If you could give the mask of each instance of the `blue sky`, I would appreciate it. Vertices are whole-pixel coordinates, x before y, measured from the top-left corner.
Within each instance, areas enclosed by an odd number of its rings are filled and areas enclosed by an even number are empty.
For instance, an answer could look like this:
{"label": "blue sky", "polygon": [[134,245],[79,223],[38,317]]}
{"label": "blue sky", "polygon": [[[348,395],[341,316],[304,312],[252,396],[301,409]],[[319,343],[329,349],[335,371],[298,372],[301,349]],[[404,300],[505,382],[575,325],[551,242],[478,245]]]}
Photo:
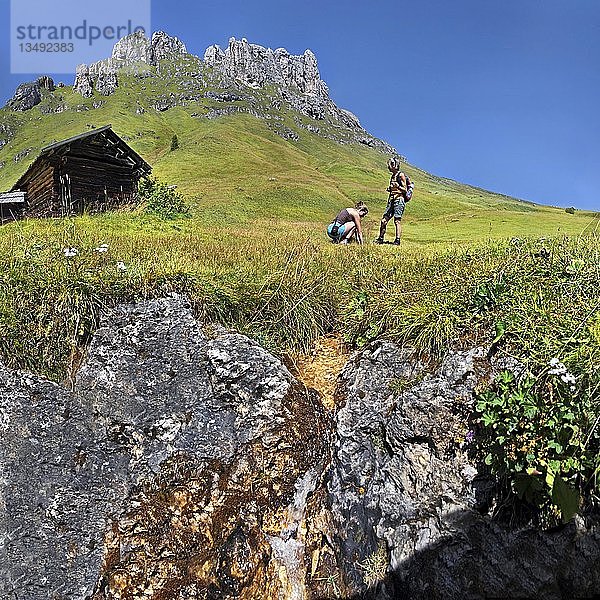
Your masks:
{"label": "blue sky", "polygon": [[[356,113],[367,130],[391,143],[413,163],[436,174],[541,203],[600,210],[600,0],[397,0],[345,1],[331,0],[193,1],[152,0],[152,27],[182,38],[191,52],[201,55],[212,42],[226,47],[230,35],[274,48],[283,47],[297,54],[310,47],[318,57],[321,74],[337,104]],[[8,41],[10,13],[8,0],[0,0],[0,18],[5,25],[0,56],[0,102],[6,101],[19,83],[35,76],[10,76]],[[62,75],[56,78],[72,84],[72,77]]]}

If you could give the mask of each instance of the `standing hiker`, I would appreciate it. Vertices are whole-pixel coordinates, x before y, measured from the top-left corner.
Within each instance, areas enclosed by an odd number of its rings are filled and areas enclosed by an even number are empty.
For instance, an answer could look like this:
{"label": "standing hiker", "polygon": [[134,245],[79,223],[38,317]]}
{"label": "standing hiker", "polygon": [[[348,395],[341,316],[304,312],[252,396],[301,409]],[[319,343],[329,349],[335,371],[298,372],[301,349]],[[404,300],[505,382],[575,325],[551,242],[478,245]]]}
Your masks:
{"label": "standing hiker", "polygon": [[349,244],[353,236],[359,244],[363,244],[363,239],[361,221],[368,213],[368,209],[364,202],[358,202],[353,209],[350,207],[342,209],[335,218],[333,222],[328,225],[327,230],[327,234],[334,243]]}
{"label": "standing hiker", "polygon": [[394,156],[388,162],[388,169],[391,173],[390,183],[387,189],[389,195],[386,210],[382,217],[379,236],[375,241],[377,244],[383,244],[387,225],[390,219],[394,217],[395,233],[394,245],[399,245],[400,243],[402,229],[401,222],[406,203],[411,199],[414,186],[408,177],[404,173],[400,171],[400,160]]}

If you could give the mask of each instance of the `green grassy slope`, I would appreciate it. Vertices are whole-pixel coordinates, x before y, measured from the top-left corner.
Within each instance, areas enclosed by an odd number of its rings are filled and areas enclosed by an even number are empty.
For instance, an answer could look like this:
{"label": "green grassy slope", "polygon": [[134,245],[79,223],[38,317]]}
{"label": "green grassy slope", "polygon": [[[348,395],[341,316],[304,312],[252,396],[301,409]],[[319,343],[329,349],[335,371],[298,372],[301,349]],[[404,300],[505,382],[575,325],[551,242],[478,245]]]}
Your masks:
{"label": "green grassy slope", "polygon": [[[246,106],[245,100],[225,103],[206,98],[160,112],[151,107],[154,98],[167,97],[177,89],[180,74],[171,76],[168,71],[160,77],[140,78],[121,76],[119,89],[108,98],[97,95],[86,100],[67,86],[45,96],[44,103],[25,113],[14,113],[5,109],[0,110],[0,123],[8,123],[17,134],[0,152],[0,189],[9,189],[46,144],[109,123],[152,165],[156,176],[180,187],[204,225],[241,227],[264,220],[288,223],[316,232],[342,207],[359,200],[365,200],[371,209],[370,222],[377,220],[385,205],[388,176],[385,166],[386,156],[363,145],[343,145],[298,127],[293,114],[263,106],[262,111],[299,134],[299,141],[287,141],[268,128],[272,121],[241,113],[210,120],[202,116],[212,108]],[[407,164],[405,170],[416,182],[416,193],[406,213],[406,240],[418,243],[477,240],[510,236],[566,234],[578,234],[590,226],[593,216],[585,213],[567,214],[561,209],[537,206],[436,177]],[[173,135],[178,135],[180,149],[170,152],[170,142]],[[332,126],[313,121],[325,134]],[[63,106],[62,112],[48,114],[49,107]],[[15,163],[14,156],[28,150],[29,154]],[[136,114],[142,106],[144,114]]]}
{"label": "green grassy slope", "polygon": [[[424,359],[437,360],[449,348],[493,345],[495,351],[526,366],[531,376],[523,383],[505,378],[489,389],[480,401],[481,421],[464,425],[475,428],[480,450],[503,481],[533,489],[539,481],[563,481],[589,505],[600,497],[597,475],[600,470],[600,367],[600,218],[595,214],[538,206],[437,177],[408,164],[405,168],[417,186],[405,216],[403,246],[340,246],[327,243],[324,226],[340,208],[364,199],[372,209],[365,222],[368,239],[374,239],[387,196],[386,156],[364,145],[340,144],[298,127],[296,114],[261,106],[265,119],[239,113],[210,120],[203,116],[208,110],[247,105],[245,100],[225,104],[206,98],[160,112],[153,108],[153,100],[178,93],[176,78],[167,72],[160,77],[120,77],[120,87],[113,96],[86,99],[63,87],[26,114],[0,110],[0,130],[11,129],[14,137],[0,151],[0,189],[9,189],[44,145],[108,123],[153,165],[157,178],[180,187],[190,206],[190,215],[166,220],[138,209],[71,219],[28,220],[0,227],[0,359],[10,367],[29,369],[62,382],[77,364],[103,309],[112,304],[178,292],[188,295],[199,317],[246,333],[280,356],[309,351],[318,337],[334,333],[355,348],[384,337],[416,348]],[[550,525],[569,514],[550,486],[535,502]],[[298,141],[285,140],[270,128],[274,123],[297,131]],[[559,359],[575,382],[568,384],[549,369]],[[335,133],[332,125],[301,117],[301,121],[321,128],[324,135]],[[172,135],[178,135],[180,149],[170,152]],[[197,69],[191,58],[177,69]],[[509,436],[495,429],[498,423],[510,429]],[[101,243],[109,244],[106,253],[96,250]],[[15,157],[27,150],[30,154],[15,162]]]}

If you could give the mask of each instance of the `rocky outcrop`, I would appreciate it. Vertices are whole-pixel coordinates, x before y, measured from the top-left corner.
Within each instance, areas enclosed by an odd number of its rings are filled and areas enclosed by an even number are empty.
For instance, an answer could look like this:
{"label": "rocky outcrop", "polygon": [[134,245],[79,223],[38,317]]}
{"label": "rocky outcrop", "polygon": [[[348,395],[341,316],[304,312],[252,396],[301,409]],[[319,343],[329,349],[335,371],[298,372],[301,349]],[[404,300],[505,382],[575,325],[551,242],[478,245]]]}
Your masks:
{"label": "rocky outcrop", "polygon": [[16,125],[12,122],[5,118],[4,122],[0,123],[0,150],[14,139],[16,130]]}
{"label": "rocky outcrop", "polygon": [[16,163],[20,162],[20,161],[28,156],[29,156],[32,151],[32,148],[27,148],[19,152],[13,157],[13,161]]}
{"label": "rocky outcrop", "polygon": [[246,85],[253,87],[262,87],[267,84],[285,87],[294,87],[302,93],[311,94],[324,98],[328,98],[328,90],[326,84],[321,80],[315,55],[309,49],[301,56],[290,55],[285,49],[281,48],[274,51],[255,44],[250,44],[246,39],[238,40],[230,38],[228,48],[224,51],[217,45],[209,46],[204,55],[204,60],[207,66],[217,70],[230,79],[235,79]]}
{"label": "rocky outcrop", "polygon": [[169,59],[187,54],[187,50],[185,44],[176,37],[172,37],[164,32],[160,31],[153,33],[151,40],[151,59],[150,63],[155,65],[164,59]]}
{"label": "rocky outcrop", "polygon": [[116,60],[130,63],[139,62],[144,62],[150,64],[152,59],[152,53],[151,40],[141,31],[126,36],[118,41],[113,48],[112,58]]}
{"label": "rocky outcrop", "polygon": [[331,476],[328,485],[332,510],[337,522],[337,547],[349,587],[356,594],[379,599],[412,598],[500,598],[505,597],[559,599],[565,597],[591,598],[600,587],[600,573],[594,565],[600,555],[600,529],[581,520],[559,531],[543,532],[530,529],[520,530],[492,521],[487,515],[493,482],[480,473],[468,455],[468,419],[472,409],[475,386],[489,378],[495,367],[488,362],[482,349],[450,353],[435,372],[428,372],[409,352],[389,343],[379,343],[352,359],[341,376],[346,403],[336,416],[336,438]]}
{"label": "rocky outcrop", "polygon": [[327,459],[329,423],[315,395],[298,385],[284,366],[248,338],[223,331],[206,334],[181,298],[171,298],[118,308],[104,319],[71,392],[36,376],[0,369],[0,598],[39,599],[129,598],[156,597],[174,598],[237,597],[265,592],[265,597],[303,598],[305,514],[307,500],[318,485]]}
{"label": "rocky outcrop", "polygon": [[117,65],[119,61],[123,64],[128,63],[143,62],[153,66],[157,65],[160,60],[172,58],[186,54],[187,50],[184,43],[176,37],[172,37],[161,31],[154,33],[150,39],[146,37],[145,32],[137,32],[129,35],[121,39],[113,48],[112,58]]}
{"label": "rocky outcrop", "polygon": [[475,388],[498,369],[480,348],[450,353],[436,369],[427,368],[409,350],[381,341],[352,357],[340,377],[335,418],[325,411],[314,392],[300,385],[280,361],[245,336],[200,325],[183,297],[173,296],[119,307],[105,314],[70,389],[36,376],[0,368],[0,598],[92,600],[243,598],[310,600],[334,597],[392,599],[523,597],[532,598],[593,597],[599,588],[600,529],[580,518],[567,527],[546,532],[511,527],[488,517],[491,484],[469,455],[467,428]]}
{"label": "rocky outcrop", "polygon": [[111,58],[94,63],[89,66],[85,65],[78,65],[74,88],[85,97],[91,97],[95,88],[101,95],[110,95],[118,88],[118,73],[121,68],[138,75],[149,76],[151,71],[142,65],[156,66],[164,59],[174,59],[187,53],[185,44],[175,37],[170,36],[163,32],[155,32],[150,39],[141,30],[124,37],[115,44]]}
{"label": "rocky outcrop", "polygon": [[90,74],[89,68],[86,64],[82,64],[77,67],[75,80],[73,86],[74,91],[79,93],[86,98],[93,96],[93,80]]}
{"label": "rocky outcrop", "polygon": [[112,60],[105,63],[102,62],[91,65],[89,73],[95,77],[95,81],[94,86],[97,92],[102,95],[109,96],[118,88],[118,81],[117,68],[112,64]]}
{"label": "rocky outcrop", "polygon": [[42,90],[53,92],[55,89],[54,81],[49,77],[43,76],[32,82],[21,84],[17,89],[12,99],[8,101],[7,106],[13,110],[23,112],[31,109],[41,103],[42,99]]}

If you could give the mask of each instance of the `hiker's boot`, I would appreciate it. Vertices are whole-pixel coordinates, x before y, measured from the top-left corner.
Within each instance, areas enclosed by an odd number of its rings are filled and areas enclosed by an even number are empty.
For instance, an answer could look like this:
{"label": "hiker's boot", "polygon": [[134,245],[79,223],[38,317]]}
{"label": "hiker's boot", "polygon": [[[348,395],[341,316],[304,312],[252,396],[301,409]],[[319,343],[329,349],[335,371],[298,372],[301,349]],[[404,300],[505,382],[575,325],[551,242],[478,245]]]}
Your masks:
{"label": "hiker's boot", "polygon": [[382,244],[384,243],[384,239],[383,237],[379,237],[375,239],[374,243],[377,244]]}
{"label": "hiker's boot", "polygon": [[393,241],[393,245],[399,246],[401,242],[400,238],[395,238],[394,243]]}

